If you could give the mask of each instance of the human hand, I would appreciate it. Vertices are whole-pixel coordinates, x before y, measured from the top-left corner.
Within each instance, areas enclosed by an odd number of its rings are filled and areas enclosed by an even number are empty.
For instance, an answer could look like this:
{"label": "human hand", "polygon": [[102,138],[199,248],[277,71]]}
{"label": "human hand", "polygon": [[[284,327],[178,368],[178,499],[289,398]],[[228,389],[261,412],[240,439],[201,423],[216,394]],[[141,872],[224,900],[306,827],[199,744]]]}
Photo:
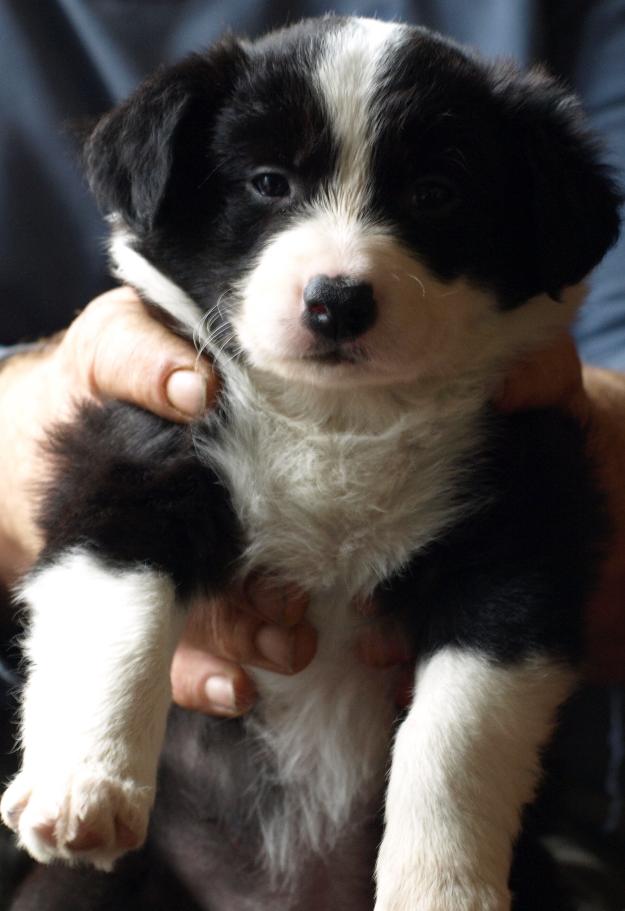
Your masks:
{"label": "human hand", "polygon": [[[38,486],[45,478],[50,468],[42,444],[47,430],[56,422],[71,417],[79,401],[117,399],[133,402],[175,422],[195,418],[215,402],[219,382],[208,361],[199,360],[192,345],[172,334],[149,315],[131,288],[118,288],[99,297],[87,306],[66,332],[43,344],[39,349],[9,358],[0,371],[0,425],[3,441],[0,460],[0,577],[9,585],[34,562],[42,543],[35,519]],[[173,695],[182,705],[217,714],[235,714],[250,706],[255,692],[251,681],[239,664],[243,663],[290,673],[304,668],[315,652],[315,632],[304,618],[306,599],[299,591],[271,588],[267,580],[257,579],[222,601],[196,607],[172,665]]]}
{"label": "human hand", "polygon": [[603,684],[625,681],[625,486],[623,482],[623,466],[625,462],[625,375],[596,367],[582,366],[573,341],[568,334],[559,338],[548,348],[522,361],[508,376],[496,405],[505,412],[542,407],[560,407],[572,414],[586,427],[588,435],[588,453],[594,465],[598,482],[604,494],[612,524],[612,534],[607,555],[602,564],[598,590],[589,605],[586,620],[587,679]]}
{"label": "human hand", "polygon": [[316,631],[304,617],[308,606],[307,596],[295,586],[279,586],[270,576],[259,574],[247,579],[241,589],[233,589],[219,600],[195,604],[189,614],[184,634],[175,654],[172,666],[173,700],[183,707],[209,714],[231,717],[245,713],[255,702],[256,694],[254,683],[242,666],[247,665],[289,675],[298,672],[308,665],[316,652]]}
{"label": "human hand", "polygon": [[589,419],[590,403],[584,384],[582,366],[574,341],[568,333],[561,334],[547,347],[522,359],[514,366],[505,379],[500,393],[495,400],[496,407],[502,412],[511,413],[528,409],[559,407],[572,414],[584,423]]}
{"label": "human hand", "polygon": [[46,431],[56,422],[71,417],[78,403],[87,400],[104,400],[116,398],[136,403],[170,420],[183,421],[202,413],[215,399],[218,382],[208,362],[198,360],[193,346],[173,335],[148,315],[136,295],[129,288],[118,288],[92,301],[65,332],[44,343],[38,349],[11,357],[0,369],[0,424],[4,444],[0,455],[0,501],[4,505],[0,515],[0,574],[9,582],[33,561],[41,545],[40,535],[36,525],[37,487],[46,477],[50,467],[42,444]]}

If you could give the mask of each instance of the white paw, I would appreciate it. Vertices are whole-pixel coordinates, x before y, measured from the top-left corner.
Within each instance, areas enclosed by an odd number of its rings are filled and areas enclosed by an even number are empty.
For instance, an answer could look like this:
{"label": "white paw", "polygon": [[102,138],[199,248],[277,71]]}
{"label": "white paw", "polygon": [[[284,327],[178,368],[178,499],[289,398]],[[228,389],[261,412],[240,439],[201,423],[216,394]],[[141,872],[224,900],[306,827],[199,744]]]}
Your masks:
{"label": "white paw", "polygon": [[150,810],[153,802],[153,789],[149,786],[143,786],[132,780],[109,776],[103,768],[84,766],[71,775],[61,778],[45,772],[32,777],[26,770],[19,773],[3,795],[0,807],[3,822],[17,833],[20,844],[39,862],[48,863],[58,858],[71,863],[89,863],[103,870],[110,870],[117,859],[127,851],[139,847],[145,839]]}
{"label": "white paw", "polygon": [[375,911],[510,911],[510,897],[508,891],[501,892],[483,883],[473,883],[456,881],[442,877],[437,883],[429,884],[420,879],[408,876],[393,885],[389,883],[378,885],[378,895],[375,906]]}

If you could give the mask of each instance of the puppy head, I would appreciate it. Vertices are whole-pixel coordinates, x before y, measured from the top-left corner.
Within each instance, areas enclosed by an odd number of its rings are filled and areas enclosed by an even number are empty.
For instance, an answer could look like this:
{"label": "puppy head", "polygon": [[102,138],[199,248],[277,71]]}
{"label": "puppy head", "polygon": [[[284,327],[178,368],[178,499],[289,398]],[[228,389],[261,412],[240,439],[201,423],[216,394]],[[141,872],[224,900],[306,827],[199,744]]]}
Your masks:
{"label": "puppy head", "polygon": [[618,235],[618,195],[583,125],[577,105],[551,78],[536,72],[524,76],[508,65],[487,65],[462,48],[422,29],[375,21],[329,18],[301,23],[253,43],[229,41],[158,74],[96,128],[85,154],[92,186],[104,210],[115,218],[113,249],[120,275],[188,326],[204,315],[215,344],[261,368],[291,379],[332,387],[402,383],[494,365],[569,321],[571,310],[558,301],[564,288],[579,281],[598,262]]}

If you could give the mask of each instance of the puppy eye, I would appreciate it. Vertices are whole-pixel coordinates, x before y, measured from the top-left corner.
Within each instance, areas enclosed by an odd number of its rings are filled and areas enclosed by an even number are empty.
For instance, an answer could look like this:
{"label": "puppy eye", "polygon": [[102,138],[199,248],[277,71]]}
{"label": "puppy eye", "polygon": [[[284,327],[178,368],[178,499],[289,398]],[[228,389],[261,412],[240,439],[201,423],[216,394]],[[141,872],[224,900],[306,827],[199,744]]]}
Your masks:
{"label": "puppy eye", "polygon": [[429,215],[439,215],[446,214],[451,211],[459,200],[458,194],[453,186],[445,180],[437,179],[426,179],[418,182],[414,191],[412,199],[413,206],[419,213]]}
{"label": "puppy eye", "polygon": [[289,196],[291,191],[289,182],[284,175],[274,172],[265,172],[255,176],[252,180],[252,185],[258,194],[264,197],[273,198],[284,198]]}

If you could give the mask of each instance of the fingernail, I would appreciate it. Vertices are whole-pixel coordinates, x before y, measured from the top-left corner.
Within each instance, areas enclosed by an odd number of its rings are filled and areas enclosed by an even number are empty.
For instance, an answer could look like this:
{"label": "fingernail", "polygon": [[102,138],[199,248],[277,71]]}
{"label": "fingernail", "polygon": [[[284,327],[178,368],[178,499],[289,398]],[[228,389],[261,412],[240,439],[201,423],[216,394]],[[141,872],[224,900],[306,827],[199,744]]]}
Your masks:
{"label": "fingernail", "polygon": [[202,374],[190,369],[180,369],[173,372],[168,379],[166,385],[166,395],[169,402],[176,410],[191,417],[200,416],[205,411],[207,402],[206,381]]}
{"label": "fingernail", "polygon": [[205,692],[208,699],[214,706],[219,707],[227,712],[234,712],[238,709],[235,689],[232,680],[224,676],[215,675],[209,677],[205,684]]}
{"label": "fingernail", "polygon": [[276,667],[288,673],[294,673],[306,666],[312,658],[316,649],[316,631],[308,624],[303,624],[293,629],[286,629],[271,625],[260,626],[256,636],[256,647],[260,655]]}

